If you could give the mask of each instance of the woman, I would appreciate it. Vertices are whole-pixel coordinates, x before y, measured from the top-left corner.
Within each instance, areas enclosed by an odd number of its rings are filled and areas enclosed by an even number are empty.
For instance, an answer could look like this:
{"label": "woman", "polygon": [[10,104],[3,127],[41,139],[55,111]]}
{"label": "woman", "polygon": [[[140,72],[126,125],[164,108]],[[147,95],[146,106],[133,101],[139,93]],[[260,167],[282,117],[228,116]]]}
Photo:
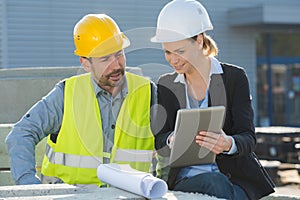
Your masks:
{"label": "woman", "polygon": [[221,134],[212,132],[200,131],[195,138],[197,144],[207,148],[217,154],[216,163],[178,168],[170,168],[168,172],[168,189],[187,192],[198,192],[226,199],[258,199],[273,192],[274,185],[266,172],[259,162],[254,152],[256,141],[248,79],[243,69],[239,67],[219,62],[215,57],[219,51],[213,39],[204,32],[213,29],[208,13],[200,3],[194,0],[175,0],[167,4],[161,11],[158,17],[156,35],[150,41],[162,43],[166,59],[176,72],[161,76],[158,82],[158,116],[152,124],[152,128],[155,135],[155,143],[158,153],[164,157],[168,157],[170,153],[177,110],[222,105],[226,107],[225,119]]}

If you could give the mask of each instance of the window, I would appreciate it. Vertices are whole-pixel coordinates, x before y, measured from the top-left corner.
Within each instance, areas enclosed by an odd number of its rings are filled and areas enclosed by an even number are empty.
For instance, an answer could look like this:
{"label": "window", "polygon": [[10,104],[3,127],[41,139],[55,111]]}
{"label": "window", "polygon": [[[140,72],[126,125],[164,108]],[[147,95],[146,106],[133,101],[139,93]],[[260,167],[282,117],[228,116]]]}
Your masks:
{"label": "window", "polygon": [[300,46],[298,45],[300,41],[300,34],[278,33],[272,34],[262,34],[257,37],[257,84],[257,118],[258,126],[281,125],[300,126]]}

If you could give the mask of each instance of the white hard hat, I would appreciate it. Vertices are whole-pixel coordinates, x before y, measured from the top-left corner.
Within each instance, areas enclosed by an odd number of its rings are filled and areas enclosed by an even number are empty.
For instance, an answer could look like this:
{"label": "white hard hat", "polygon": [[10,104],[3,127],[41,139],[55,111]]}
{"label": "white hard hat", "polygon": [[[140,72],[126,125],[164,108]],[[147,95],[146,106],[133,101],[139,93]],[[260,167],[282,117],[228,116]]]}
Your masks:
{"label": "white hard hat", "polygon": [[156,35],[150,39],[151,41],[160,43],[165,42],[172,42],[190,38],[196,35],[204,32],[208,30],[212,30],[213,27],[208,14],[206,10],[198,1],[194,0],[173,0],[164,6],[159,15],[157,20],[157,24]]}

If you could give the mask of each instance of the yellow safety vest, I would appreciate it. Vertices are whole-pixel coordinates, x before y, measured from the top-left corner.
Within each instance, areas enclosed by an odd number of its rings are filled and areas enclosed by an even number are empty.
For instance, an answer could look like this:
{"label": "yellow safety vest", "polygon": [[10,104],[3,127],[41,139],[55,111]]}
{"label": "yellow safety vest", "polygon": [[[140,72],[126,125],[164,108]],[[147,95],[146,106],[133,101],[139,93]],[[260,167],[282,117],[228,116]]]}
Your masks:
{"label": "yellow safety vest", "polygon": [[128,164],[139,171],[149,172],[153,155],[154,145],[154,139],[150,127],[150,112],[151,88],[149,80],[139,76],[126,72],[126,77],[128,88],[128,93],[121,107],[116,123],[114,137],[114,145],[111,154],[103,152],[103,141],[102,124],[100,115],[100,111],[92,83],[90,74],[84,74],[66,79],[64,97],[64,114],[60,131],[58,135],[56,143],[52,142],[49,135],[47,139],[47,146],[42,167],[42,174],[46,176],[57,177],[69,184],[96,184],[100,186],[104,184],[97,178],[97,168],[103,161],[103,157],[110,157],[110,162]]}

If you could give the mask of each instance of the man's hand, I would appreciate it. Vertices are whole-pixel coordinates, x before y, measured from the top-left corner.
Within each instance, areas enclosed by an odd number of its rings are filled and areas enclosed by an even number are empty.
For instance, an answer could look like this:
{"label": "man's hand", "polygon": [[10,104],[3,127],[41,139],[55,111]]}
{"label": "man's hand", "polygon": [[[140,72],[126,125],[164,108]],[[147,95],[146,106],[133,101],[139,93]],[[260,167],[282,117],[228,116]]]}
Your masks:
{"label": "man's hand", "polygon": [[219,154],[223,152],[228,152],[230,149],[232,145],[232,140],[231,136],[226,135],[222,129],[221,132],[222,133],[217,133],[204,131],[200,131],[196,137],[195,136],[196,143],[208,149],[216,154]]}

